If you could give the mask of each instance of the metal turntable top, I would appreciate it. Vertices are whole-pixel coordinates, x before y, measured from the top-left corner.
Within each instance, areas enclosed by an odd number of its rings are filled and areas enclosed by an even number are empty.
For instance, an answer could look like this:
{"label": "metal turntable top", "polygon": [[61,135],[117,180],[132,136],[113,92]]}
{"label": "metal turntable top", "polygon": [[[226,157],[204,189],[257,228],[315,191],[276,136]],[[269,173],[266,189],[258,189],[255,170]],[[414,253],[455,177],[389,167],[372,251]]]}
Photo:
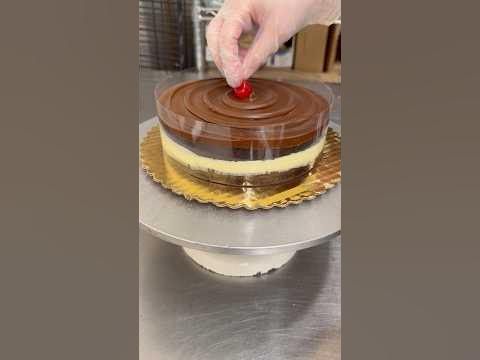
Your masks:
{"label": "metal turntable top", "polygon": [[[277,209],[250,211],[241,209],[235,210],[220,208],[187,200],[164,189],[150,178],[139,166],[139,220],[142,227],[155,236],[178,245],[205,251],[232,254],[268,254],[285,251],[293,251],[318,245],[339,235],[341,227],[341,185],[339,184],[318,198],[298,205],[291,205],[284,209]],[[157,119],[153,118],[140,124],[140,142]]]}

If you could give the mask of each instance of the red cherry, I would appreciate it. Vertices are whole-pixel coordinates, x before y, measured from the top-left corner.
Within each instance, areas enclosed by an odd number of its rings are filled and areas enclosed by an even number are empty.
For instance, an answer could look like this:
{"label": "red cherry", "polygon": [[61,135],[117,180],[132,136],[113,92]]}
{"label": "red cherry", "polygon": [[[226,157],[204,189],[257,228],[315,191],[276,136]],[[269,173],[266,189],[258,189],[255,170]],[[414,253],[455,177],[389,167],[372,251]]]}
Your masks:
{"label": "red cherry", "polygon": [[253,89],[252,88],[250,84],[245,80],[243,80],[239,87],[235,88],[234,89],[234,93],[237,98],[242,99],[248,98],[252,92]]}

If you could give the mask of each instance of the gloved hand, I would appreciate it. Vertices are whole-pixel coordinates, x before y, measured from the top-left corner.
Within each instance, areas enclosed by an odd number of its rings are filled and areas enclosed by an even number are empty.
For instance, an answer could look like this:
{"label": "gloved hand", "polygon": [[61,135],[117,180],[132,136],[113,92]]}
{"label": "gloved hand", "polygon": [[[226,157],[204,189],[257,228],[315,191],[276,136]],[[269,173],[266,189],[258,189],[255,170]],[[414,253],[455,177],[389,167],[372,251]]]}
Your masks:
{"label": "gloved hand", "polygon": [[[329,25],[340,17],[340,0],[226,0],[219,12],[209,25],[206,34],[208,46],[215,63],[224,76],[231,87],[238,87],[243,79],[247,79],[265,62],[269,55],[275,53],[282,44],[307,25],[314,24]],[[238,42],[241,34],[253,30],[257,30],[255,38],[250,48],[246,49],[240,48]]]}

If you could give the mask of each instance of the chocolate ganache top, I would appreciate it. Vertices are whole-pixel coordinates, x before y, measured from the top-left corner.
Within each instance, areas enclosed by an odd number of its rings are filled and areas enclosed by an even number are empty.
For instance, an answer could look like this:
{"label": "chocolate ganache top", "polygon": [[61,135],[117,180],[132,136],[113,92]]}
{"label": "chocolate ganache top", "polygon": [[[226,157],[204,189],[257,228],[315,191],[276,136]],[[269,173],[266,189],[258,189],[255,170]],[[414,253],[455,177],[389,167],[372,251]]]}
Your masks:
{"label": "chocolate ganache top", "polygon": [[304,88],[287,83],[263,79],[249,79],[254,90],[249,99],[237,99],[232,90],[222,78],[204,80],[185,82],[166,89],[157,97],[157,109],[163,126],[170,135],[181,138],[182,142],[211,146],[227,147],[241,149],[293,149],[306,146],[317,141],[328,125],[329,111],[329,104],[323,97]]}

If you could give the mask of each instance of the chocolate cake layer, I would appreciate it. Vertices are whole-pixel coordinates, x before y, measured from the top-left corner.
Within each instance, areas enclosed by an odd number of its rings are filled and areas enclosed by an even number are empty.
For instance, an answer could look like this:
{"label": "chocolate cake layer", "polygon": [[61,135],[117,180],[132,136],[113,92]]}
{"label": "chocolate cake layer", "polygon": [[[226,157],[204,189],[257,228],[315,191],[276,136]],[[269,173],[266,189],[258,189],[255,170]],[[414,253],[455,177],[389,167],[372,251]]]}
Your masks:
{"label": "chocolate cake layer", "polygon": [[163,126],[170,137],[193,151],[200,151],[203,155],[221,159],[249,160],[272,159],[305,149],[316,142],[328,125],[329,105],[324,98],[308,90],[291,84],[261,79],[250,79],[254,92],[250,98],[242,100],[236,98],[224,79],[219,78],[182,83],[167,89],[157,97],[157,109]]}
{"label": "chocolate cake layer", "polygon": [[168,161],[179,170],[189,175],[202,180],[218,184],[241,187],[257,187],[277,185],[285,184],[290,186],[295,185],[301,182],[305,176],[310,170],[310,166],[304,166],[296,168],[283,172],[276,172],[262,175],[244,176],[232,176],[216,173],[213,171],[202,171],[194,170],[180,163],[171,157],[167,155]]}

